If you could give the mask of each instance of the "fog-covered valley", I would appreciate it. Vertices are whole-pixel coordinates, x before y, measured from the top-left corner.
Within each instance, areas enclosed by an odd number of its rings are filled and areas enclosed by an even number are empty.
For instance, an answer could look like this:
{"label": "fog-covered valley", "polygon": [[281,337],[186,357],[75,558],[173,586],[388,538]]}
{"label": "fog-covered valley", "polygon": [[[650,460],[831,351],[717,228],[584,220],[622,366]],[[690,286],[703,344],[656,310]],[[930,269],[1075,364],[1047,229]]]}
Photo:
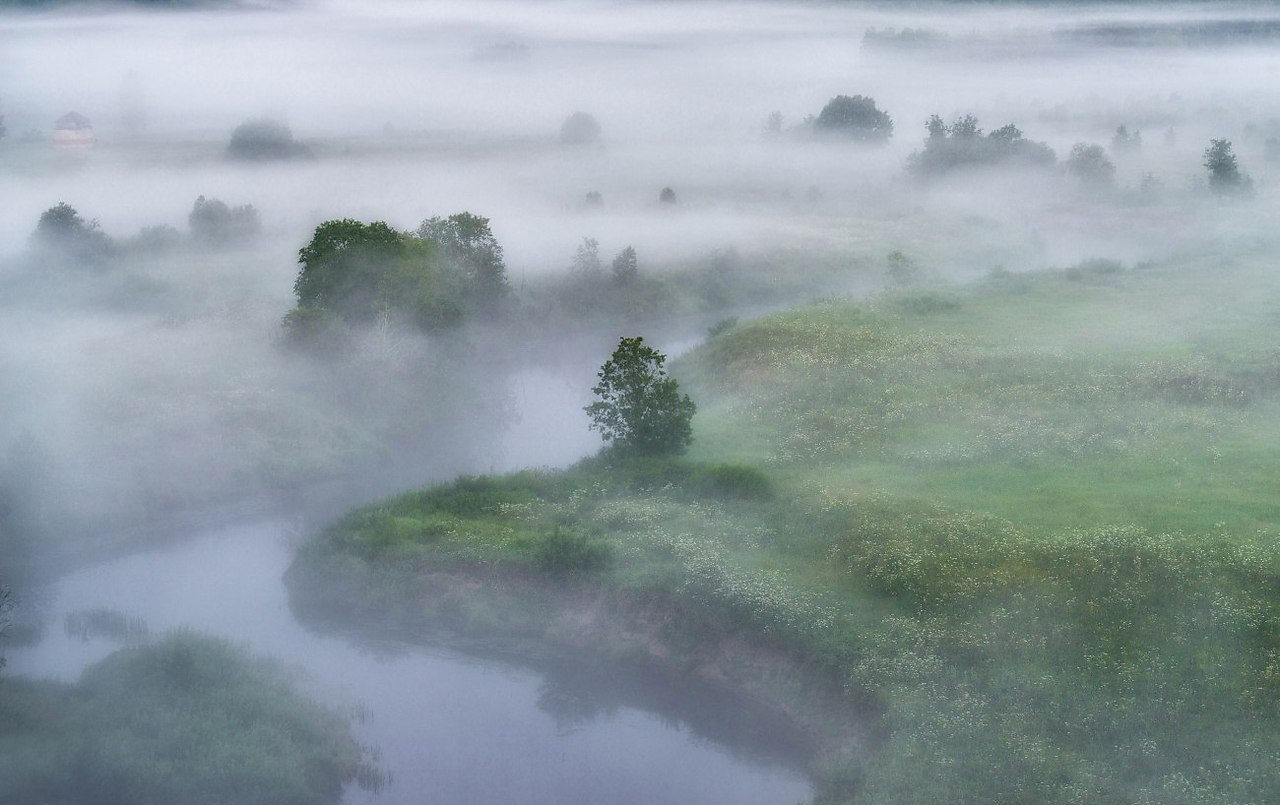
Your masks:
{"label": "fog-covered valley", "polygon": [[[43,585],[72,569],[254,518],[295,519],[308,534],[357,503],[460,476],[567,465],[599,449],[584,412],[598,368],[622,336],[640,335],[675,357],[715,334],[774,311],[898,292],[929,294],[1053,271],[1075,279],[1181,266],[1257,266],[1276,255],[1280,155],[1280,11],[1271,5],[913,5],[795,2],[331,2],[202,6],[149,11],[135,5],[0,7],[0,588],[13,590],[18,636],[38,633]],[[364,270],[317,246],[325,223],[385,221],[396,263],[342,303],[324,265]],[[1202,310],[1192,294],[1135,317],[1132,335],[1107,325],[1056,334],[1055,351],[1181,338],[1199,345]],[[501,288],[487,296],[475,263],[479,241]],[[1250,287],[1216,288],[1204,305],[1249,298]],[[313,269],[330,286],[310,298],[299,272]],[[236,640],[243,621],[217,632],[203,613],[193,625]],[[285,661],[307,666],[305,641],[294,638]],[[485,221],[480,237],[457,234],[478,219]],[[245,638],[268,655],[272,639]]]}

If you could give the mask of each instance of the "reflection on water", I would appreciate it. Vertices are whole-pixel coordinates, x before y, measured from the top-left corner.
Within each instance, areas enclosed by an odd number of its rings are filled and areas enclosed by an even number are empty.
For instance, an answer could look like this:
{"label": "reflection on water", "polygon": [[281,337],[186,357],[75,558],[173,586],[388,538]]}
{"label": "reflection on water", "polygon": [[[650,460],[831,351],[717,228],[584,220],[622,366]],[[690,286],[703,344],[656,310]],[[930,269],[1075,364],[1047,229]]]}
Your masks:
{"label": "reflection on water", "polygon": [[[272,656],[297,669],[316,697],[364,716],[354,726],[358,740],[377,749],[392,784],[379,795],[350,790],[348,802],[610,802],[789,803],[807,799],[813,793],[807,780],[787,764],[800,758],[775,752],[777,726],[759,721],[725,694],[723,699],[665,684],[659,677],[608,667],[551,662],[538,670],[467,655],[450,648],[384,643],[375,651],[340,636],[309,632],[291,617],[281,577],[292,555],[292,528],[281,520],[221,529],[185,543],[109,562],[66,576],[34,599],[45,624],[70,623],[101,628],[46,628],[41,642],[9,651],[10,673],[74,680],[82,668],[115,650],[116,625],[144,619],[151,634],[186,626],[243,641],[253,651]],[[735,741],[733,751],[707,737]]]}

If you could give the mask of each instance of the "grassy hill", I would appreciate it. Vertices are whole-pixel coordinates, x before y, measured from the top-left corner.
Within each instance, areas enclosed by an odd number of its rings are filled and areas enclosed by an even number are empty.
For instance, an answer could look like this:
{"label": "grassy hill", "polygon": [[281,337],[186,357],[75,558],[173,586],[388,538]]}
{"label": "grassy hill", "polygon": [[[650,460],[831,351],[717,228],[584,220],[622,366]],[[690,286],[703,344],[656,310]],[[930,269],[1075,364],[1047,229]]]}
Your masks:
{"label": "grassy hill", "polygon": [[587,460],[566,471],[464,479],[353,512],[305,546],[288,578],[297,601],[309,611],[527,637],[655,660],[705,678],[722,679],[785,707],[823,747],[813,767],[826,800],[882,802],[1251,802],[1279,800],[1280,717],[1280,498],[1274,492],[1280,355],[1275,346],[1280,290],[1272,263],[1262,254],[1130,267],[1102,260],[1025,276],[998,272],[969,288],[909,290],[863,302],[830,302],[734,327],[676,364],[673,371],[699,404],[694,447],[681,461]]}

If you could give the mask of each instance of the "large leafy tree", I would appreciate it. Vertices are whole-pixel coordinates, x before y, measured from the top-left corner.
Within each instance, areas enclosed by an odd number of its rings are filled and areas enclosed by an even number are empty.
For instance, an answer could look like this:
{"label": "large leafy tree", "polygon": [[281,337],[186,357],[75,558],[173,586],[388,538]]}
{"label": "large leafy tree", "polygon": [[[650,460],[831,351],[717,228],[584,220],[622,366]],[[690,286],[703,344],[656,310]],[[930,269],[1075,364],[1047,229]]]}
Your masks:
{"label": "large leafy tree", "polygon": [[415,233],[421,238],[431,240],[438,244],[450,266],[464,275],[473,303],[480,309],[491,310],[509,294],[509,288],[502,248],[492,233],[487,218],[463,211],[445,218],[435,217],[423,221]]}
{"label": "large leafy tree", "polygon": [[622,337],[615,351],[598,373],[599,381],[592,391],[598,399],[584,409],[591,418],[591,429],[599,431],[605,441],[623,454],[662,455],[682,453],[692,441],[691,421],[697,407],[688,396],[680,394],[677,382],[669,377],[664,367],[666,356],[644,344],[642,337]]}
{"label": "large leafy tree", "polygon": [[383,222],[364,223],[351,219],[326,221],[317,228],[311,241],[299,251],[300,270],[294,285],[300,309],[328,309],[350,322],[370,322],[394,297],[390,281],[408,251],[404,236]]}

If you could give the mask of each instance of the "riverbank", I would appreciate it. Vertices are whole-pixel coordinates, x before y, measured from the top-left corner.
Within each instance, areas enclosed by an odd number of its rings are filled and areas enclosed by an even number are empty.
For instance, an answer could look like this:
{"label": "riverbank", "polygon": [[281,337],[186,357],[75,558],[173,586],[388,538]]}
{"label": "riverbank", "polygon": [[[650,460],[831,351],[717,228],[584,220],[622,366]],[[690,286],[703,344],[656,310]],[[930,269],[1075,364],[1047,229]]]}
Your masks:
{"label": "riverbank", "polygon": [[[485,635],[522,635],[657,661],[694,678],[717,678],[775,702],[803,724],[817,743],[819,798],[834,801],[1185,801],[1260,801],[1280,796],[1266,770],[1279,751],[1276,676],[1280,516],[1270,483],[1278,398],[1268,301],[1280,297],[1270,264],[1260,255],[1221,265],[1195,259],[1137,267],[1102,260],[1033,275],[994,274],[968,289],[906,291],[864,303],[828,303],[732,328],[675,365],[675,374],[699,403],[694,446],[687,462],[625,462],[591,458],[566,471],[462,479],[348,513],[301,550],[289,580],[296,598],[411,630],[437,621]],[[834,702],[810,696],[834,690]]]}

